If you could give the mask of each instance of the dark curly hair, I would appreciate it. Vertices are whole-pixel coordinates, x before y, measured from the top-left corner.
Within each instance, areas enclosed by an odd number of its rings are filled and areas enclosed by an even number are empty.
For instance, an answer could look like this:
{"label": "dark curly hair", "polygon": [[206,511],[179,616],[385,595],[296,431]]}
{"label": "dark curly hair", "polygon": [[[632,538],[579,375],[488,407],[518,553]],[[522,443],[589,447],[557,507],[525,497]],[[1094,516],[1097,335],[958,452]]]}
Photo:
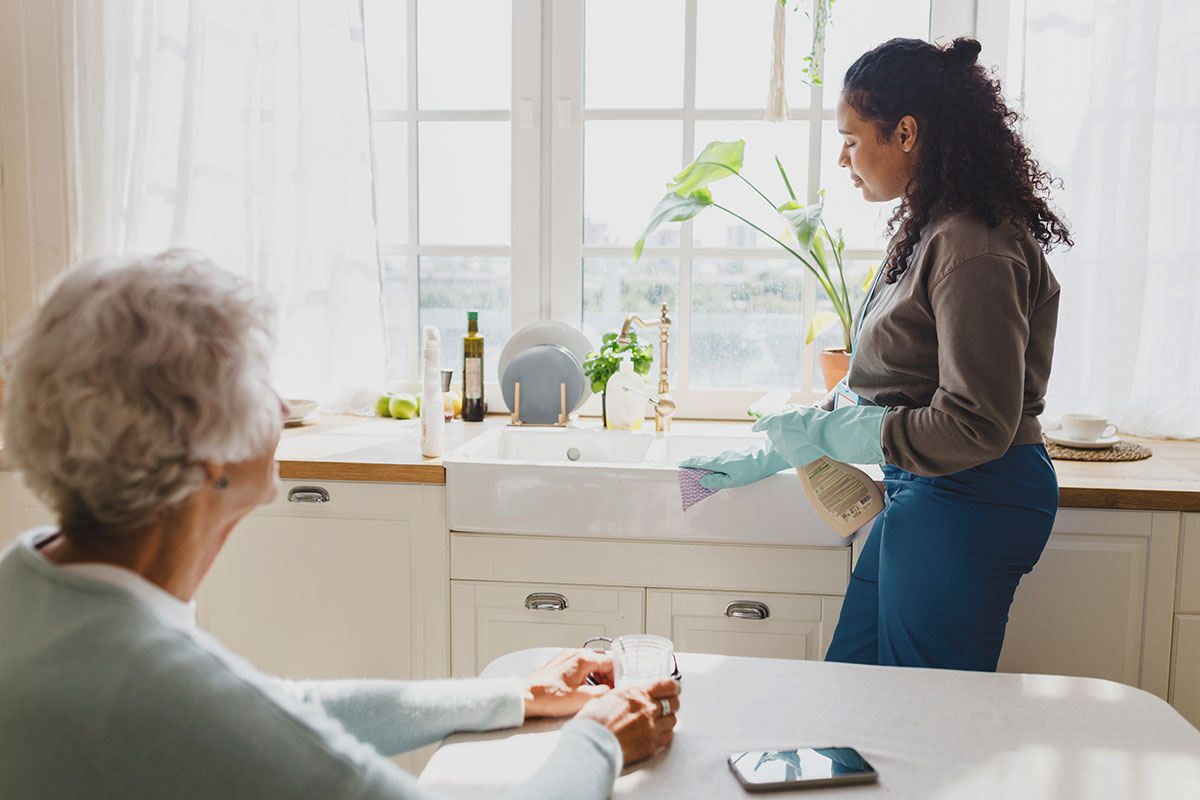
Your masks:
{"label": "dark curly hair", "polygon": [[945,48],[918,39],[893,38],[859,57],[846,71],[842,98],[865,120],[875,124],[881,141],[886,141],[903,117],[910,114],[918,123],[920,146],[916,170],[900,203],[889,221],[887,234],[895,233],[884,279],[892,284],[904,273],[924,227],[938,211],[970,211],[995,228],[1006,218],[1029,231],[1047,252],[1057,243],[1074,244],[1064,221],[1051,210],[1045,198],[1051,188],[1062,183],[1041,169],[1018,133],[1019,115],[1006,106],[999,85],[976,60],[982,45],[972,38],[961,37]]}

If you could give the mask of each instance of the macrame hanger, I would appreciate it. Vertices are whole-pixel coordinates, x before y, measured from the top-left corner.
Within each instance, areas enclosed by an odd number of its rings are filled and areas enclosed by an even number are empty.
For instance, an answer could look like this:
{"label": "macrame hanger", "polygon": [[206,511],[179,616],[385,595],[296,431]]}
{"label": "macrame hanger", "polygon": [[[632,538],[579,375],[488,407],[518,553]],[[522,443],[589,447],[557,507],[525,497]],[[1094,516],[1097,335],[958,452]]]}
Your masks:
{"label": "macrame hanger", "polygon": [[774,6],[772,41],[772,56],[770,78],[765,117],[766,121],[777,122],[789,119],[784,78],[784,61],[786,38],[786,5],[780,0],[771,0]]}

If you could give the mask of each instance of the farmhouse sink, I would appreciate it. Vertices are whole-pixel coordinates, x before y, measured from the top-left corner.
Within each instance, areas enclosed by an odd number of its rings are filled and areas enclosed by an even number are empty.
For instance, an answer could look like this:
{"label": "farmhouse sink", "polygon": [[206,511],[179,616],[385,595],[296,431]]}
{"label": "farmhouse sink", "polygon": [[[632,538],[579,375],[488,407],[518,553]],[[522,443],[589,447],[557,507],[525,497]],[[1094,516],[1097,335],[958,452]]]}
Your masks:
{"label": "farmhouse sink", "polygon": [[844,546],[848,543],[822,521],[803,493],[796,471],[789,470],[747,486],[721,491],[682,511],[676,464],[685,458],[760,445],[766,437],[748,433],[683,433],[621,432],[604,430],[506,427],[489,431],[442,459],[446,471],[448,527],[455,531],[774,545]]}

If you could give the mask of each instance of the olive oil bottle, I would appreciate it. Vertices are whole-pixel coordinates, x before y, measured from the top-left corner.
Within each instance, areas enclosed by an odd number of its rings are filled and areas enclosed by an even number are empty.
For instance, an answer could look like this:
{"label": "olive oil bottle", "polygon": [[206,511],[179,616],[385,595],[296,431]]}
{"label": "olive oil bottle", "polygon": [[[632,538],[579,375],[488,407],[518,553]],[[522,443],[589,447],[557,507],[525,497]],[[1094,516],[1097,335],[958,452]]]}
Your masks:
{"label": "olive oil bottle", "polygon": [[480,421],[484,420],[485,406],[483,391],[483,369],[484,339],[478,332],[478,311],[469,311],[468,316],[468,332],[463,341],[463,388],[462,419],[466,421]]}

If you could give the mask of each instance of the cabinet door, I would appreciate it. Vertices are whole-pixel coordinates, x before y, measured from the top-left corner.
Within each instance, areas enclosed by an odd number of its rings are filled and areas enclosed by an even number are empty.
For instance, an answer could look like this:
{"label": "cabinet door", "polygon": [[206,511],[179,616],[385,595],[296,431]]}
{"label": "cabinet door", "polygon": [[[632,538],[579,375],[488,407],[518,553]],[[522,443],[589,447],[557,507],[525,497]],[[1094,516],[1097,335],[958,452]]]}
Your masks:
{"label": "cabinet door", "polygon": [[647,589],[646,631],[671,638],[677,651],[743,656],[816,660],[824,657],[839,616],[843,600],[842,596],[810,596],[762,593],[717,593]]}
{"label": "cabinet door", "polygon": [[1200,729],[1200,615],[1176,615],[1175,620],[1175,644],[1172,668],[1171,703],[1178,712]]}
{"label": "cabinet door", "polygon": [[999,667],[1001,671],[1062,674],[1110,679],[1143,688],[1165,698],[1170,664],[1170,628],[1174,603],[1174,574],[1180,517],[1176,513],[1062,509],[1041,560],[1019,586],[1012,606]]}
{"label": "cabinet door", "polygon": [[227,648],[245,657],[264,673],[296,678],[416,678],[445,676],[448,630],[444,516],[437,513],[444,490],[420,486],[320,484],[331,499],[320,505],[286,501],[287,493],[301,484],[287,481],[280,500],[248,516],[233,531],[204,582],[198,600],[199,619]]}
{"label": "cabinet door", "polygon": [[487,663],[504,654],[525,648],[550,646],[577,647],[594,636],[613,636],[642,632],[643,592],[640,588],[601,587],[571,585],[493,583],[455,580],[451,582],[451,656],[453,677],[475,676]]}

